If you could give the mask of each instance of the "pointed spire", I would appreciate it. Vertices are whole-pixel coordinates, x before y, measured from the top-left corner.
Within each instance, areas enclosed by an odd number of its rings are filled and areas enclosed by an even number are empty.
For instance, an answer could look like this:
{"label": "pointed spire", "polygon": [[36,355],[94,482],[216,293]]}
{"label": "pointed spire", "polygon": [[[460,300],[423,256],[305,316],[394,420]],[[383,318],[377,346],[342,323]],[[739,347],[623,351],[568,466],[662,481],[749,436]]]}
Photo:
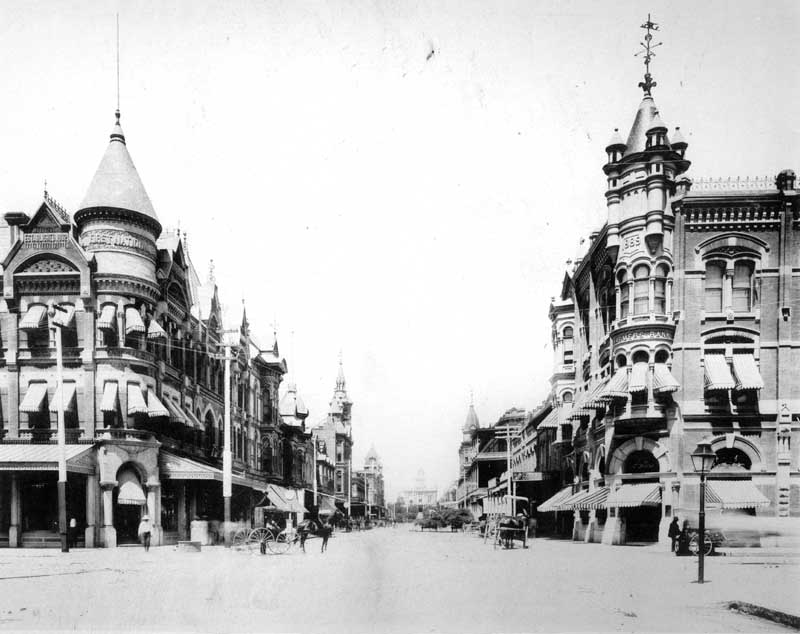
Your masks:
{"label": "pointed spire", "polygon": [[115,114],[116,118],[110,137],[110,142],[79,208],[75,215],[76,222],[88,211],[96,209],[112,209],[132,213],[148,220],[157,228],[156,234],[160,234],[161,225],[147,193],[143,185],[126,146],[126,140],[120,124],[120,114],[118,109]]}
{"label": "pointed spire", "polygon": [[337,378],[336,383],[336,391],[344,391],[346,383],[343,369],[343,365],[342,354],[340,350],[339,359],[339,366]]}
{"label": "pointed spire", "polygon": [[470,402],[467,416],[463,427],[463,431],[467,432],[480,427],[478,418],[474,407],[473,398],[472,392],[470,392]]}

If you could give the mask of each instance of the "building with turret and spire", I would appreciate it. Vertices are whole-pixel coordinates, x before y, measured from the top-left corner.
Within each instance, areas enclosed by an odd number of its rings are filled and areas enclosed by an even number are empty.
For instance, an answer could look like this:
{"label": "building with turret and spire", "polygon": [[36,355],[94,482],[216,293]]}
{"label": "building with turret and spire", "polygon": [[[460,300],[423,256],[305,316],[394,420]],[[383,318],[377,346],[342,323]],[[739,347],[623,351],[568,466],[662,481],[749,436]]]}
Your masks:
{"label": "building with turret and spire", "polygon": [[798,323],[800,230],[794,172],[787,170],[770,179],[690,180],[686,141],[678,128],[670,133],[654,100],[651,70],[653,23],[648,17],[644,50],[646,75],[640,85],[644,93],[625,141],[616,129],[606,149],[607,218],[563,280],[562,291],[550,306],[556,355],[550,399],[557,411],[558,433],[543,453],[561,460],[561,469],[549,471],[560,479],[563,489],[539,506],[539,512],[572,515],[572,539],[612,544],[666,540],[666,529],[673,517],[695,519],[699,504],[699,478],[689,457],[701,441],[707,441],[717,458],[708,483],[709,524],[720,514],[779,517],[800,514],[800,477],[797,448],[800,429],[800,327]]}
{"label": "building with turret and spire", "polygon": [[[353,473],[352,468],[352,449],[353,445],[352,428],[352,403],[347,392],[342,360],[340,356],[338,371],[333,395],[329,404],[328,415],[313,428],[312,433],[317,444],[318,453],[322,450],[324,454],[334,459],[334,503],[339,510],[349,515],[352,498]],[[321,467],[318,463],[318,474]]]}
{"label": "building with turret and spire", "polygon": [[[109,143],[81,204],[72,216],[47,192],[34,213],[7,212],[0,223],[3,296],[0,302],[0,542],[12,547],[59,545],[56,427],[59,403],[63,403],[67,462],[66,506],[69,517],[75,520],[78,546],[108,546],[137,541],[137,526],[143,514],[151,517],[153,545],[197,538],[207,543],[218,537],[223,516],[223,480],[225,364],[223,344],[229,344],[232,358],[230,375],[232,480],[231,517],[242,526],[252,525],[254,506],[263,498],[288,512],[303,513],[303,495],[297,493],[313,485],[313,448],[302,427],[307,411],[298,398],[279,412],[278,389],[287,369],[275,341],[269,349],[258,346],[245,313],[226,331],[213,270],[202,283],[189,256],[185,234],[163,228],[131,158],[117,111]],[[63,383],[59,386],[56,370],[56,335],[63,344]]]}

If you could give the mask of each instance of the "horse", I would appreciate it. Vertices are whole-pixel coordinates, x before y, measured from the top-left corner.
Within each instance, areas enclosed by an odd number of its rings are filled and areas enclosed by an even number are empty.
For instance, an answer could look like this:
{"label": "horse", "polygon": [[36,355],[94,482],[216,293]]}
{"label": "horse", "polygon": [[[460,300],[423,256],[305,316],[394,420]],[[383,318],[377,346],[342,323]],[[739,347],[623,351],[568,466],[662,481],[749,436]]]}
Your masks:
{"label": "horse", "polygon": [[325,521],[317,519],[317,520],[308,519],[298,524],[297,530],[302,551],[305,553],[305,541],[310,535],[322,538],[321,550],[321,554],[327,550],[328,540],[333,531],[333,526],[341,514],[337,511]]}
{"label": "horse", "polygon": [[513,516],[504,516],[499,522],[499,533],[500,541],[505,549],[513,548],[513,541],[516,532],[524,530],[526,521],[524,516],[511,517]]}

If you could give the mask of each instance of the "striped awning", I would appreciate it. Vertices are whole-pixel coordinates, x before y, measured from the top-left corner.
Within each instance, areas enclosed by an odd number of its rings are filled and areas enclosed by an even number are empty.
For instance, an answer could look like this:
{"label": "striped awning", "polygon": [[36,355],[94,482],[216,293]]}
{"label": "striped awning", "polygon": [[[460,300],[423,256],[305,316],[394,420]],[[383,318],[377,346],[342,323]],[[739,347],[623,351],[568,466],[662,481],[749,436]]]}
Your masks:
{"label": "striped awning", "polygon": [[589,493],[585,497],[575,504],[575,508],[582,510],[592,510],[601,508],[605,508],[607,499],[610,492],[610,487],[600,487]]}
{"label": "striped awning", "polygon": [[707,354],[704,358],[704,377],[706,390],[727,390],[735,388],[736,383],[733,380],[727,360],[723,354]]}
{"label": "striped awning", "polygon": [[754,357],[752,354],[733,354],[733,370],[736,380],[735,390],[758,390],[763,388],[764,384]]}
{"label": "striped awning", "polygon": [[[63,382],[64,406],[64,411],[74,412],[75,408],[76,382]],[[58,409],[62,396],[62,390],[60,385],[56,390],[52,399],[49,404],[49,412],[58,413]]]}
{"label": "striped awning", "polygon": [[123,505],[131,505],[142,506],[146,504],[146,498],[144,492],[138,479],[133,471],[127,470],[119,474],[118,483],[119,488],[117,502]]}
{"label": "striped awning", "polygon": [[582,490],[568,497],[557,505],[556,510],[561,511],[571,511],[575,509],[580,502],[586,498],[590,493],[586,490]]}
{"label": "striped awning", "polygon": [[665,363],[656,363],[654,366],[653,387],[653,391],[658,394],[674,392],[679,389],[680,385],[678,381],[674,377]]}
{"label": "striped awning", "polygon": [[166,339],[166,333],[164,330],[156,320],[154,317],[150,321],[147,334],[147,339],[158,339],[162,338]]}
{"label": "striped awning", "polygon": [[46,327],[47,325],[47,307],[41,304],[37,304],[29,307],[27,311],[21,320],[19,326],[20,330],[34,330]]}
{"label": "striped awning", "polygon": [[615,398],[627,398],[628,394],[628,374],[627,367],[623,366],[618,368],[613,376],[608,383],[600,396],[602,398],[608,400]]}
{"label": "striped awning", "polygon": [[109,381],[105,383],[101,405],[101,411],[106,412],[117,412],[118,383],[115,381]]}
{"label": "striped awning", "polygon": [[148,407],[146,403],[139,384],[133,383],[128,383],[127,388],[127,411],[128,415],[141,414],[148,414]]}
{"label": "striped awning", "polygon": [[169,411],[169,416],[171,421],[184,424],[188,424],[185,415],[181,409],[181,408],[174,404],[170,398],[165,398],[163,401]]}
{"label": "striped awning", "polygon": [[33,414],[41,412],[47,391],[47,383],[43,382],[37,382],[35,383],[30,383],[24,398],[19,407],[19,411],[24,413]]}
{"label": "striped awning", "polygon": [[658,506],[661,502],[660,483],[641,483],[639,484],[623,484],[620,488],[610,492],[605,505],[607,507],[613,507],[624,508],[644,506]]}
{"label": "striped awning", "polygon": [[146,329],[140,314],[135,307],[128,306],[125,311],[126,324],[125,331],[127,335],[134,333],[138,333],[142,334],[146,333]]}
{"label": "striped awning", "polygon": [[97,321],[97,327],[102,330],[116,330],[116,306],[111,304],[103,306],[103,307]]}
{"label": "striped awning", "polygon": [[606,378],[598,384],[584,401],[583,407],[587,409],[595,409],[604,408],[608,400],[603,398],[603,394],[610,379]]}
{"label": "striped awning", "polygon": [[558,409],[554,408],[539,424],[536,428],[539,429],[554,428],[558,428]]}
{"label": "striped awning", "polygon": [[633,394],[647,390],[647,385],[648,363],[644,362],[638,362],[633,364],[628,388],[629,393]]}
{"label": "striped awning", "polygon": [[572,486],[566,486],[557,493],[539,505],[536,512],[552,512],[557,511],[561,502],[572,496]]}
{"label": "striped awning", "polygon": [[205,426],[201,422],[188,407],[181,408],[181,410],[185,415],[188,424],[193,425],[196,429],[203,430]]}
{"label": "striped awning", "polygon": [[157,396],[153,390],[148,390],[148,415],[150,418],[161,417],[165,417],[169,416],[169,411]]}
{"label": "striped awning", "polygon": [[727,509],[737,509],[769,506],[770,500],[755,486],[751,480],[712,480],[707,483],[706,492],[706,502],[710,504],[718,504]]}

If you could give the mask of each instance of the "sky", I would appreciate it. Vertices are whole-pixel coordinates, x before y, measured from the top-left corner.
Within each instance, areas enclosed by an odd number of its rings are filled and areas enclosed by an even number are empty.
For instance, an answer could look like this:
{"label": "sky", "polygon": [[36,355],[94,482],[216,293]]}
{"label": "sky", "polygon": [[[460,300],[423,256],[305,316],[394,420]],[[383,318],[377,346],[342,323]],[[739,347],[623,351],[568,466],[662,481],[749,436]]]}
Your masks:
{"label": "sky", "polygon": [[581,240],[605,222],[603,151],[615,126],[626,137],[641,97],[642,60],[636,56],[648,10],[660,27],[651,71],[658,84],[652,94],[668,127],[682,126],[694,177],[773,176],[783,168],[800,169],[798,62],[800,7],[795,1],[749,2],[565,2],[460,0],[452,2],[339,1],[119,2],[3,1],[0,11],[0,83],[5,116],[0,118],[0,210],[34,212],[44,187],[72,213],[77,209],[106,147],[117,104],[115,13],[120,21],[120,109],[129,150],[162,224],[186,231],[191,258],[203,278],[212,258],[221,296],[233,316],[244,298],[252,331],[265,348],[276,325],[280,348],[315,423],[326,415],[341,355],[353,408],[354,455],[357,466],[373,443],[382,460],[388,495],[392,500],[423,468],[428,485],[444,488],[458,476],[457,449],[472,392],[481,425],[492,424],[510,407],[534,408],[546,397],[551,366],[549,299],[559,292],[566,260],[578,256]]}

